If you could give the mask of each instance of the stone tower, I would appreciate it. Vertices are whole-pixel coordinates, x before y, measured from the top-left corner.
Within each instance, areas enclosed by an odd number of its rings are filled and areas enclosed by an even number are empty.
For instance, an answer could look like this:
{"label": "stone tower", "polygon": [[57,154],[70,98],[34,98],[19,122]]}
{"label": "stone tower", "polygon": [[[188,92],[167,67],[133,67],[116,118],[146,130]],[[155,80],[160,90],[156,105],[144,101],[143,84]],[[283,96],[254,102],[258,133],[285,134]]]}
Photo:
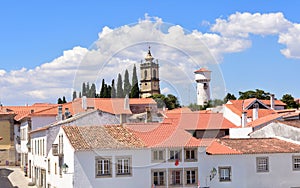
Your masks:
{"label": "stone tower", "polygon": [[159,75],[159,69],[158,60],[154,61],[154,59],[151,54],[150,47],[149,45],[149,47],[148,52],[145,58],[145,61],[141,61],[140,68],[140,72],[141,76],[140,81],[140,90],[141,98],[145,98],[150,96],[154,94],[160,94]]}
{"label": "stone tower", "polygon": [[210,85],[211,75],[211,71],[205,68],[201,68],[201,69],[195,71],[195,80],[197,83],[197,104],[199,105],[203,105],[207,104],[210,99]]}

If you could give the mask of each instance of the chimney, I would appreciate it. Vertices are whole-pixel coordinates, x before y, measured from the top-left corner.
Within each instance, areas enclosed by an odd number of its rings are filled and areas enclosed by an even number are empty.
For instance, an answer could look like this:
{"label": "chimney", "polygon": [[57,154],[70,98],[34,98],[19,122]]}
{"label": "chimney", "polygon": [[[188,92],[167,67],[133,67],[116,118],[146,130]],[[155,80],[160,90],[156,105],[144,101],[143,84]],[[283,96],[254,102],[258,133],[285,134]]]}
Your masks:
{"label": "chimney", "polygon": [[270,105],[271,109],[275,110],[273,109],[275,109],[275,95],[274,94],[270,94]]}
{"label": "chimney", "polygon": [[242,120],[241,124],[242,122],[242,126],[244,129],[247,125],[247,112],[245,111],[242,112],[242,117],[241,122]]}
{"label": "chimney", "polygon": [[70,117],[70,115],[69,108],[65,108],[65,113],[64,114],[66,119]]}
{"label": "chimney", "polygon": [[125,110],[129,110],[130,109],[129,104],[129,98],[127,93],[124,99],[124,108]]}
{"label": "chimney", "polygon": [[87,110],[87,100],[86,96],[82,96],[82,108],[83,110]]}
{"label": "chimney", "polygon": [[64,118],[61,116],[63,116],[62,111],[62,107],[60,104],[58,107],[58,111],[57,120],[60,121]]}
{"label": "chimney", "polygon": [[252,118],[253,122],[254,120],[258,119],[258,111],[259,107],[258,103],[255,103],[253,106],[253,111]]}

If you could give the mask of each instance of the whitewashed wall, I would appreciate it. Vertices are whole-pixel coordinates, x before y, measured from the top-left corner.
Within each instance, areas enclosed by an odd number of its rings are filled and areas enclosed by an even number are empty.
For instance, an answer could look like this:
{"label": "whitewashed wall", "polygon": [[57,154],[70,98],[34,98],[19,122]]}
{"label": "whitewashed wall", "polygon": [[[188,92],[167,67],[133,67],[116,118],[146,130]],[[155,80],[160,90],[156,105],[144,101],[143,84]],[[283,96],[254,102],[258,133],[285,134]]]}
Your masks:
{"label": "whitewashed wall", "polygon": [[228,108],[225,106],[224,107],[224,112],[223,114],[224,118],[225,118],[237,126],[241,126],[241,117],[238,115],[234,113]]}
{"label": "whitewashed wall", "polygon": [[[79,188],[86,187],[84,188],[93,187],[139,187],[151,187],[151,176],[149,168],[151,154],[150,150],[108,150],[104,151],[96,150],[98,151],[76,152],[75,155],[75,166],[74,187]],[[113,176],[110,178],[95,178],[95,157],[100,156],[108,156],[112,157],[113,164],[116,156],[124,156],[131,155],[132,157],[132,176],[126,177],[115,177],[115,166],[112,167],[113,172]]]}
{"label": "whitewashed wall", "polygon": [[[207,155],[203,154],[202,160],[199,164],[199,174],[201,174],[201,186],[205,186],[205,182],[207,181],[207,185],[211,187],[233,188],[271,188],[296,187],[300,187],[300,183],[299,179],[300,175],[300,171],[292,171],[292,156],[300,154],[270,154],[236,155]],[[232,174],[230,182],[220,182],[218,172],[216,176],[211,182],[208,177],[206,180],[206,178],[209,174],[210,170],[214,167],[218,170],[219,166],[231,166]],[[269,157],[269,172],[260,173],[256,172],[256,157],[265,157]]]}

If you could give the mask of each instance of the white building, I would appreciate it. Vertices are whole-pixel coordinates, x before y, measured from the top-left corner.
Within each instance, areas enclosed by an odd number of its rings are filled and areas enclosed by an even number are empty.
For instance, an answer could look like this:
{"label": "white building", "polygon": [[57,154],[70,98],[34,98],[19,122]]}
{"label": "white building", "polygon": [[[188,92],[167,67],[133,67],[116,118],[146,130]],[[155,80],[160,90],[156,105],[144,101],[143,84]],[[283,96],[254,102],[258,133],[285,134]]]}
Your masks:
{"label": "white building", "polygon": [[[258,138],[254,139],[221,139],[213,142],[206,150],[207,155],[203,158],[206,162],[201,165],[201,170],[204,169],[203,173],[209,173],[209,169],[216,169],[215,176],[212,180],[206,180],[208,187],[233,187],[246,188],[255,187],[266,188],[299,187],[300,183],[299,179],[300,173],[300,145],[281,140],[274,138]],[[202,182],[206,182],[203,178]]]}
{"label": "white building", "polygon": [[197,104],[202,106],[208,103],[211,98],[210,95],[210,87],[211,75],[211,71],[205,68],[201,68],[201,69],[195,71],[195,80],[197,83]]}

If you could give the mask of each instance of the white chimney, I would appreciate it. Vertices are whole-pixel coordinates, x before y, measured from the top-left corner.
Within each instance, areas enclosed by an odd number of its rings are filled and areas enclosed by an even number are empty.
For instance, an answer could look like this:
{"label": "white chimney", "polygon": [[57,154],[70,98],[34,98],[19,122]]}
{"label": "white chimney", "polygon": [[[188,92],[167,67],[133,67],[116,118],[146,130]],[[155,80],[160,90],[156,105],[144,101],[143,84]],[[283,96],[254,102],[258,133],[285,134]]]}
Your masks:
{"label": "white chimney", "polygon": [[87,100],[86,96],[82,96],[82,108],[83,110],[87,110]]}
{"label": "white chimney", "polygon": [[273,109],[275,109],[275,95],[274,94],[270,94],[270,105],[271,109],[275,110]]}
{"label": "white chimney", "polygon": [[129,110],[130,109],[129,104],[129,98],[127,94],[126,95],[124,99],[124,108],[125,110]]}
{"label": "white chimney", "polygon": [[62,105],[59,105],[58,107],[58,111],[57,120],[60,121],[63,119],[62,109]]}
{"label": "white chimney", "polygon": [[253,122],[254,120],[258,119],[258,111],[259,107],[258,103],[255,103],[253,106],[253,111],[252,118]]}
{"label": "white chimney", "polygon": [[241,121],[243,121],[241,123],[243,128],[245,128],[247,125],[247,112],[245,111],[242,112],[242,117]]}

